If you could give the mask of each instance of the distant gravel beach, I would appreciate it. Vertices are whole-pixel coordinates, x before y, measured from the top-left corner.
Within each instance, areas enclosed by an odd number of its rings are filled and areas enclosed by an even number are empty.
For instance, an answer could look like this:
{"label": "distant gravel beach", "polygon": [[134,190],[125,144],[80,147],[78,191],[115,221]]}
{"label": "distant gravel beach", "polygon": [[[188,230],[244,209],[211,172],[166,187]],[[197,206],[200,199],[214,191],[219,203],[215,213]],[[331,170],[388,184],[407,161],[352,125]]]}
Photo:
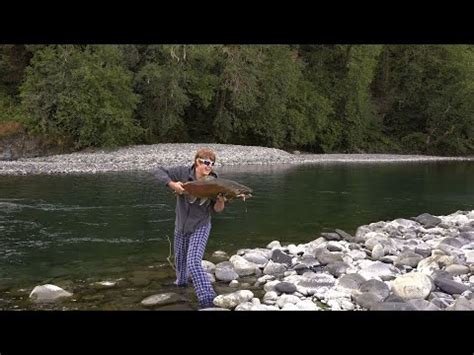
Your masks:
{"label": "distant gravel beach", "polygon": [[73,174],[127,171],[148,171],[159,165],[171,166],[191,163],[195,153],[199,148],[209,147],[217,153],[217,166],[255,165],[304,164],[333,163],[337,162],[352,163],[407,162],[436,161],[474,161],[474,157],[446,157],[411,155],[371,154],[293,154],[279,149],[255,146],[248,146],[221,144],[174,143],[169,144],[141,145],[110,150],[97,150],[93,152],[78,152],[70,154],[58,155],[24,159],[13,161],[0,161],[0,175],[60,174]]}

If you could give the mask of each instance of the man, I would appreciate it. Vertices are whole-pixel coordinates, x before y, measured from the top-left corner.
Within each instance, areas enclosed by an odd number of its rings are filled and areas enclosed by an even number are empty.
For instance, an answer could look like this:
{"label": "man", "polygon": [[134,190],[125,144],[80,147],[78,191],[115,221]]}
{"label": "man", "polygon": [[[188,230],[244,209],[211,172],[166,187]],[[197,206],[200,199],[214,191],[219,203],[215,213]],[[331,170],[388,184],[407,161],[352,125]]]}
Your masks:
{"label": "man", "polygon": [[216,160],[215,154],[211,149],[203,148],[197,151],[195,155],[193,165],[189,167],[179,166],[170,168],[158,167],[154,173],[157,180],[177,193],[176,213],[174,239],[174,248],[176,271],[176,277],[175,285],[180,286],[187,286],[188,271],[193,283],[200,308],[206,308],[213,307],[213,299],[217,296],[208,277],[201,264],[211,228],[211,211],[222,212],[225,206],[225,197],[219,196],[209,204],[190,203],[183,195],[184,189],[181,185],[188,181],[198,180],[208,176],[218,177],[212,170]]}

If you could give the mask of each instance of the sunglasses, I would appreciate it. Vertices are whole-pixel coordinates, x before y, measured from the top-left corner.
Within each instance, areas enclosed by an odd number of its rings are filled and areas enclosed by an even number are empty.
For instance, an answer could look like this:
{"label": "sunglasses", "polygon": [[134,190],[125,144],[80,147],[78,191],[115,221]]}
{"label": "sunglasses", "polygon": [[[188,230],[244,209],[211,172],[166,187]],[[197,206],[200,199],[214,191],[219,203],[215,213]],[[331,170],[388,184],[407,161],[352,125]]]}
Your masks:
{"label": "sunglasses", "polygon": [[202,159],[199,158],[198,160],[202,163],[207,166],[214,166],[215,164],[216,163],[210,160]]}

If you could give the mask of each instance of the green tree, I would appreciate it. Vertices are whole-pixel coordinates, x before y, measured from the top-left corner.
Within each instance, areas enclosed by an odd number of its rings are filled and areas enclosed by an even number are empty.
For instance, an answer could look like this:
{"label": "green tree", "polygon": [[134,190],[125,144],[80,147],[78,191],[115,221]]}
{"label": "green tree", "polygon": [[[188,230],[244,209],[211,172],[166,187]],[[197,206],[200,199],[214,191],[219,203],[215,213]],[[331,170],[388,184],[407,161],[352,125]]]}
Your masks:
{"label": "green tree", "polygon": [[72,139],[76,148],[91,146],[114,146],[132,143],[141,132],[132,119],[139,98],[132,90],[132,74],[125,69],[121,53],[117,46],[107,45],[80,46],[68,45],[51,45],[36,50],[30,64],[26,69],[26,77],[20,91],[23,106],[29,117],[30,127],[35,131],[48,134],[60,140]]}

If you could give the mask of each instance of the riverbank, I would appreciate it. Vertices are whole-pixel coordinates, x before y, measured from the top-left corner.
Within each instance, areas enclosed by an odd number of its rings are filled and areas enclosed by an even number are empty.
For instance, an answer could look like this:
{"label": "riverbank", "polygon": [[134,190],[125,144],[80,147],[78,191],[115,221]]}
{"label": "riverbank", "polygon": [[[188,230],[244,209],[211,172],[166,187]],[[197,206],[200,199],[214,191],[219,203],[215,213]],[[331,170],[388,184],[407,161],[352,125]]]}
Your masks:
{"label": "riverbank", "polygon": [[13,161],[0,161],[0,175],[67,174],[91,174],[109,172],[132,171],[148,171],[159,165],[171,166],[175,165],[188,164],[192,161],[196,150],[202,147],[210,147],[217,153],[217,167],[245,165],[280,165],[338,163],[385,163],[408,162],[441,161],[474,161],[474,157],[446,157],[411,155],[369,154],[292,154],[279,149],[253,146],[246,146],[218,144],[176,143],[170,144],[143,145],[110,150],[102,150],[78,152],[70,154],[55,155],[35,158],[26,158]]}
{"label": "riverbank", "polygon": [[[353,236],[338,228],[333,232],[322,233],[310,243],[282,245],[278,240],[271,241],[265,248],[240,249],[230,256],[224,251],[216,251],[202,263],[218,294],[214,301],[217,310],[395,310],[474,310],[474,211],[460,211],[444,216],[434,216],[426,213],[411,219],[400,218],[390,221],[381,221],[359,226]],[[138,270],[114,280],[100,280],[77,283],[70,281],[52,285],[39,285],[29,290],[22,290],[22,309],[124,309],[196,309],[192,287],[178,288],[172,285],[173,272],[169,264],[150,265],[147,270]],[[165,276],[170,285],[161,286]],[[117,300],[130,302],[120,306]]]}

